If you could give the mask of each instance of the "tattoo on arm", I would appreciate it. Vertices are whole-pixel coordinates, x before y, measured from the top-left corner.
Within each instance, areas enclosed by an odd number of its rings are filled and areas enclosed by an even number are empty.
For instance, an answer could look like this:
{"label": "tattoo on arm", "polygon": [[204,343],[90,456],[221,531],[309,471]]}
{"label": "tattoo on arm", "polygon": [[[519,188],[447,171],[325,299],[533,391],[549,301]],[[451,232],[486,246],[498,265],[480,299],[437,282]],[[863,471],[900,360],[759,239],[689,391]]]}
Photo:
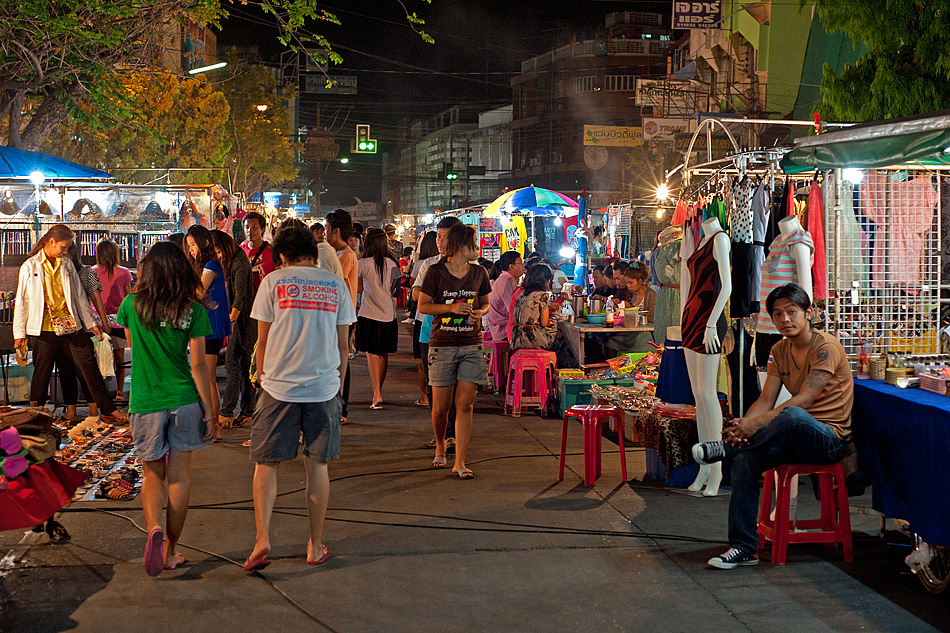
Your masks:
{"label": "tattoo on arm", "polygon": [[830,372],[822,370],[812,370],[806,378],[804,386],[815,391],[821,391],[830,379],[832,375]]}
{"label": "tattoo on arm", "polygon": [[816,356],[816,361],[819,363],[824,363],[828,361],[829,357],[829,352],[826,348],[822,348],[817,351]]}

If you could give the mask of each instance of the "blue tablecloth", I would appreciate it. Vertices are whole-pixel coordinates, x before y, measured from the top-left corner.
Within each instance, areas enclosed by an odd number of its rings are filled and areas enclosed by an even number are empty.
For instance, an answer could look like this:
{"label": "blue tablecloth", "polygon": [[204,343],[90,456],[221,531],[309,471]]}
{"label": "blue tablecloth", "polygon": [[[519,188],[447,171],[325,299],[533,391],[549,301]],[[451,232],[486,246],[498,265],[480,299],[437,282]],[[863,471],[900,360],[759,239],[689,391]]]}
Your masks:
{"label": "blue tablecloth", "polygon": [[918,389],[901,389],[880,381],[856,381],[853,417],[855,439],[861,456],[872,477],[873,508],[889,517],[907,519],[913,531],[929,542],[950,546],[950,406],[950,397]]}

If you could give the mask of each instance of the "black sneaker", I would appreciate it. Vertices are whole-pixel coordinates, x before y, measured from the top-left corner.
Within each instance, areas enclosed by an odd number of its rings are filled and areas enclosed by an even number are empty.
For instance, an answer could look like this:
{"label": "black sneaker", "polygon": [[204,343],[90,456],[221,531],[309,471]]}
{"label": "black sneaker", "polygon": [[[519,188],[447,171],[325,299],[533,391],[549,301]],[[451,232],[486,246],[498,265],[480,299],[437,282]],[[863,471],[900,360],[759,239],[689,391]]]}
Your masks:
{"label": "black sneaker", "polygon": [[728,570],[740,566],[750,566],[759,564],[759,560],[755,555],[746,553],[741,550],[733,547],[721,555],[710,558],[706,563],[715,568]]}
{"label": "black sneaker", "polygon": [[702,442],[692,446],[692,455],[695,461],[700,464],[707,465],[721,461],[725,458],[726,453],[725,446],[723,441]]}

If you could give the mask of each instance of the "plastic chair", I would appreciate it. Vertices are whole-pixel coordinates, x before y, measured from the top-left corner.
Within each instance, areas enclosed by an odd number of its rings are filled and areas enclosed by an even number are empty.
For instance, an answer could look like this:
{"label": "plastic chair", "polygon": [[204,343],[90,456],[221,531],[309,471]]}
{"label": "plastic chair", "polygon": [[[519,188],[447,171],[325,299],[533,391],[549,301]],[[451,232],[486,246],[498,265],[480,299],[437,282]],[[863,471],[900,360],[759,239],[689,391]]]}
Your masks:
{"label": "plastic chair", "polygon": [[565,411],[563,421],[558,481],[563,481],[566,454],[568,423],[571,418],[580,420],[583,428],[584,450],[584,480],[585,486],[594,486],[597,478],[601,475],[601,446],[602,442],[601,425],[609,422],[611,418],[615,420],[618,432],[618,442],[620,450],[621,473],[623,481],[627,481],[624,441],[623,414],[619,408],[607,405],[575,405]]}
{"label": "plastic chair", "polygon": [[505,384],[510,354],[510,347],[508,341],[503,340],[499,341],[494,341],[489,332],[483,332],[483,347],[489,352],[489,376],[491,380],[492,387],[495,392],[499,392]]}
{"label": "plastic chair", "polygon": [[[759,549],[764,548],[766,538],[772,541],[772,563],[785,564],[788,544],[796,543],[824,543],[834,546],[842,544],[845,563],[854,561],[849,505],[844,471],[841,463],[825,465],[784,464],[766,472],[758,525]],[[790,529],[789,508],[793,477],[803,474],[818,474],[821,511],[821,518],[813,520],[797,520],[795,524],[799,530],[821,530],[804,532]],[[770,519],[774,483],[776,474],[778,479],[775,520]]]}
{"label": "plastic chair", "polygon": [[549,352],[545,350],[523,349],[515,352],[511,357],[507,375],[507,381],[503,413],[507,412],[507,407],[511,406],[513,417],[520,417],[522,406],[529,406],[546,407],[552,386],[556,356],[553,352]]}

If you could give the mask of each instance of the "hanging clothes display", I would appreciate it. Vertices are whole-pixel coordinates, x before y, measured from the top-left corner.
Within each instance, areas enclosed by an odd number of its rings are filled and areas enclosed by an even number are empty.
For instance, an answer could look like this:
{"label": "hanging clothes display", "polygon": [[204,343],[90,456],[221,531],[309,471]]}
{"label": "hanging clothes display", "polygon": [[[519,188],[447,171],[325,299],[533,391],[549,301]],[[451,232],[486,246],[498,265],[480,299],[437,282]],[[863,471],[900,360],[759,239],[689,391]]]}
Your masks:
{"label": "hanging clothes display", "polygon": [[[878,171],[869,171],[861,188],[863,207],[869,219],[874,223],[876,231],[871,267],[872,285],[881,288],[885,281],[901,284],[917,284],[920,280],[920,272],[924,243],[921,235],[930,227],[938,197],[929,174],[901,181]],[[888,213],[888,199],[891,207]]]}
{"label": "hanging clothes display", "polygon": [[752,291],[751,314],[759,311],[761,280],[761,268],[765,261],[765,248],[772,215],[771,210],[771,193],[767,181],[763,180],[756,187],[752,197],[752,211],[753,221],[752,225],[754,262],[752,284]]}
{"label": "hanging clothes display", "polygon": [[766,300],[770,292],[778,287],[791,283],[799,283],[796,261],[790,248],[797,244],[805,244],[809,249],[809,268],[814,265],[814,244],[811,236],[807,231],[801,230],[793,233],[787,237],[780,235],[773,243],[768,257],[762,269],[762,278],[760,294],[760,308],[756,331],[775,334],[779,333],[767,311]]}
{"label": "hanging clothes display", "polygon": [[[714,257],[713,243],[716,236],[724,231],[719,231],[710,236],[706,240],[692,255],[687,262],[689,273],[690,283],[682,318],[683,347],[699,353],[707,354],[704,341],[707,323],[722,286],[718,263]],[[726,331],[726,322],[724,314],[720,314],[716,324],[719,340],[723,341]]]}
{"label": "hanging clothes display", "polygon": [[753,289],[753,282],[756,259],[753,243],[753,230],[752,197],[755,191],[754,182],[744,175],[735,179],[730,187],[732,194],[732,206],[729,213],[732,242],[731,258],[732,262],[731,274],[732,286],[730,314],[731,318],[742,318],[752,315]]}
{"label": "hanging clothes display", "polygon": [[685,222],[687,215],[687,205],[684,199],[681,198],[677,203],[671,220],[671,225],[676,226],[680,226]]}
{"label": "hanging clothes display", "polygon": [[[837,239],[839,254],[836,261],[835,275],[836,279],[835,287],[839,289],[851,288],[854,282],[858,282],[859,287],[866,287],[868,280],[868,267],[865,259],[867,238],[857,219],[853,202],[855,193],[852,184],[846,181],[841,184],[839,233]],[[826,190],[834,187],[826,186]],[[827,190],[826,195],[831,195]]]}
{"label": "hanging clothes display", "polygon": [[787,181],[784,185],[779,186],[779,195],[773,197],[771,210],[765,234],[764,244],[766,257],[769,253],[771,244],[780,234],[779,222],[787,215],[785,207],[788,193],[788,187],[792,186],[791,181]]}
{"label": "hanging clothes display", "polygon": [[814,262],[812,267],[813,291],[813,300],[827,300],[827,269],[824,230],[824,209],[822,192],[820,184],[815,180],[812,184],[809,192],[807,217],[808,223],[805,227],[813,239],[814,251]]}

